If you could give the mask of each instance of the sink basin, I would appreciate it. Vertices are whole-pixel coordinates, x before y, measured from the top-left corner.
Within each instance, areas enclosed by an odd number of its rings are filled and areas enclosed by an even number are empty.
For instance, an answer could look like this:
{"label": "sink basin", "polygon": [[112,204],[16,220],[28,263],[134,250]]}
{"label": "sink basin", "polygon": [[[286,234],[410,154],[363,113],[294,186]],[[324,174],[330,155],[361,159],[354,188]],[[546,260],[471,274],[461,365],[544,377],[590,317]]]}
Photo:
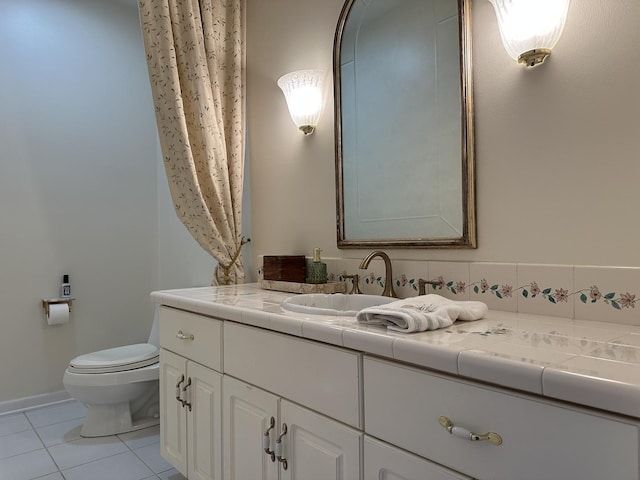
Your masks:
{"label": "sink basin", "polygon": [[356,316],[357,312],[367,307],[375,306],[389,303],[396,300],[395,298],[386,297],[375,295],[366,295],[362,294],[348,295],[338,293],[336,294],[307,294],[295,295],[285,300],[281,305],[283,309],[295,312],[309,314],[341,316]]}

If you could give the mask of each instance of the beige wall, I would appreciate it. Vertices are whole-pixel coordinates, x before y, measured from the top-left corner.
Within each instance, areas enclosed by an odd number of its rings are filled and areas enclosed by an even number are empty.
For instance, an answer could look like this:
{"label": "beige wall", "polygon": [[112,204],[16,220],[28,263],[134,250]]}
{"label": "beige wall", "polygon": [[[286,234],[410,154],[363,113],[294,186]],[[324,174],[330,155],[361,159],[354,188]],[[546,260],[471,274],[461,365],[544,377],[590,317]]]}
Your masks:
{"label": "beige wall", "polygon": [[[638,142],[640,138],[640,56],[636,46],[640,44],[640,3],[635,0],[576,0],[571,4],[565,31],[548,63],[529,71],[512,61],[502,46],[493,9],[487,0],[474,0],[473,5],[473,26],[476,123],[478,250],[393,250],[391,258],[636,266],[640,266],[640,224],[636,210],[640,194],[640,160]],[[343,0],[247,0],[248,46],[247,88],[252,187],[252,242],[254,254],[310,254],[314,246],[322,247],[325,257],[362,258],[364,250],[337,250],[335,236],[333,101],[331,94],[315,135],[303,138],[292,124],[276,80],[282,74],[302,68],[331,68],[334,31]]]}

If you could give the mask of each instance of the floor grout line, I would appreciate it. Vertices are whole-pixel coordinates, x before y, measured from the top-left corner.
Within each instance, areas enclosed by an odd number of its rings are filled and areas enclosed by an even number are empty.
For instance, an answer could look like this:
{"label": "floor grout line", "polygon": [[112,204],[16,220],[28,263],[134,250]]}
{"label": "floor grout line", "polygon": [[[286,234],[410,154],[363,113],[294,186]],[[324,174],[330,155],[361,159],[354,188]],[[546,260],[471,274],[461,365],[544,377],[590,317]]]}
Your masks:
{"label": "floor grout line", "polygon": [[[47,454],[57,469],[57,471],[65,480],[65,477],[59,465],[51,453],[48,446],[45,443],[43,439],[37,429],[25,411],[24,414],[27,419],[33,430],[40,440]],[[59,423],[64,423],[62,422],[58,422],[51,425]],[[49,407],[44,407],[47,408]],[[55,473],[57,472],[52,472]],[[50,475],[52,474],[47,474]]]}
{"label": "floor grout line", "polygon": [[[25,428],[25,429],[14,431],[4,434],[0,435],[0,438],[18,433],[21,433],[29,430],[29,428]],[[17,416],[22,415],[30,426],[31,426],[31,424],[25,414],[23,413],[19,414],[14,414],[10,416]],[[3,420],[1,416],[0,418],[0,422]],[[8,415],[7,418],[9,417]]]}
{"label": "floor grout line", "polygon": [[[65,442],[64,437],[67,433],[58,432],[54,430],[54,434],[46,437],[47,442],[57,441],[49,446],[45,442],[45,434],[38,430],[85,417],[81,416],[43,424],[36,427],[35,422],[47,421],[45,412],[41,412],[38,417],[30,418],[26,411],[12,413],[15,415],[23,415],[22,419],[18,420],[19,430],[2,435],[2,437],[19,433],[33,432],[40,443],[41,447],[31,451],[18,453],[6,458],[11,458],[23,454],[45,450],[46,456],[51,462],[51,467],[57,470],[35,477],[30,477],[30,480],[36,480],[56,475],[63,480],[70,478],[65,472],[74,468],[89,465],[94,462],[102,461],[125,453],[132,454],[138,464],[144,465],[151,474],[140,480],[161,480],[161,475],[174,469],[171,467],[156,473],[152,467],[154,461],[152,457],[147,457],[147,462],[138,454],[141,449],[155,446],[159,447],[160,442],[159,433],[150,430],[148,438],[144,435],[131,437],[125,441],[126,434],[120,434],[109,436],[111,444],[121,444],[125,446],[123,451],[100,458],[85,461],[62,470],[52,454],[51,449],[66,444],[72,444],[81,440],[86,437],[77,437]],[[0,467],[0,479],[12,472],[3,472]],[[4,414],[0,419],[0,423],[10,416]],[[59,405],[42,407],[43,409],[54,408]],[[136,440],[140,440],[141,445],[136,447]],[[30,412],[38,409],[29,409]]]}

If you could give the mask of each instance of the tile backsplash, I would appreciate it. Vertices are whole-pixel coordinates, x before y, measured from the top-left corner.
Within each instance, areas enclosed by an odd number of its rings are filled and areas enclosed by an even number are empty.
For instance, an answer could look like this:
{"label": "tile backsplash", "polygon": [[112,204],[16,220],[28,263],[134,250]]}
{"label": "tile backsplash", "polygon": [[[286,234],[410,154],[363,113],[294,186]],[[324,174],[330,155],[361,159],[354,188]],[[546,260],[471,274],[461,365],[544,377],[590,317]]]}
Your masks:
{"label": "tile backsplash", "polygon": [[[392,262],[394,288],[398,296],[402,298],[418,295],[418,279],[443,280],[440,286],[427,286],[427,293],[435,293],[454,300],[476,300],[485,302],[490,309],[497,310],[635,325],[640,325],[640,306],[636,309],[636,303],[640,302],[640,268],[630,267],[607,267],[475,262],[419,261],[396,260]],[[359,269],[360,260],[352,259],[326,258],[330,280],[343,280],[346,274],[359,274],[359,286],[362,293],[381,294],[385,281],[384,263],[377,259],[373,260],[366,271]],[[261,279],[261,268],[257,271]]]}

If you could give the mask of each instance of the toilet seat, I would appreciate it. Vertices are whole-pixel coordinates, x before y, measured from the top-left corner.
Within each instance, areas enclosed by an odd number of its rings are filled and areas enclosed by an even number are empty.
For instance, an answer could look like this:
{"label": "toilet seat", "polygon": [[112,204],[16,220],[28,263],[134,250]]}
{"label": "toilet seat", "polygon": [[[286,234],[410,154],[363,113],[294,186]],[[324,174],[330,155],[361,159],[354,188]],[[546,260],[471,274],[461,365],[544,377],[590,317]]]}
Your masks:
{"label": "toilet seat", "polygon": [[[142,382],[159,379],[159,361],[148,366],[124,371],[93,374],[77,373],[77,371],[72,371],[69,366],[65,371],[63,378],[63,382],[66,388],[83,387],[98,388],[108,386],[118,386],[125,385],[137,382]],[[105,396],[109,392],[102,392],[101,397]]]}
{"label": "toilet seat", "polygon": [[71,373],[91,374],[112,373],[142,368],[155,364],[159,361],[159,350],[157,346],[147,343],[123,346],[94,352],[78,356],[71,361],[67,369]]}

